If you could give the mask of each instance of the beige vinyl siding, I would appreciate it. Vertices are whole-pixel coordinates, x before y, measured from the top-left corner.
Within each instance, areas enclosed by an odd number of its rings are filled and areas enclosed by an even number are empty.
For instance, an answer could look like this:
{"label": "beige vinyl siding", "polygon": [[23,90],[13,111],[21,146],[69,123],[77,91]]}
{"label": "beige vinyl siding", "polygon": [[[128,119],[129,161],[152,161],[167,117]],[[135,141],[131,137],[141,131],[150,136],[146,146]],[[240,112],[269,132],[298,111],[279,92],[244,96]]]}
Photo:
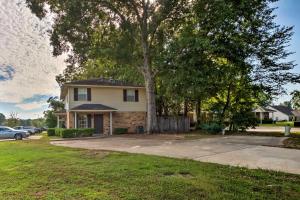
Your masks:
{"label": "beige vinyl siding", "polygon": [[[132,89],[137,89],[139,92],[139,101],[137,102],[124,102],[123,99],[123,89],[127,89],[125,88],[113,87],[97,87],[89,86],[90,89],[91,87],[91,101],[74,101],[74,89],[75,87],[69,87],[68,96],[69,94],[69,109],[73,109],[72,108],[82,104],[102,104],[116,109],[119,111],[141,111],[146,112],[146,96],[145,89],[143,88],[129,88]],[[80,86],[75,86],[77,87],[75,88],[80,88]],[[87,88],[85,85],[83,88]]]}

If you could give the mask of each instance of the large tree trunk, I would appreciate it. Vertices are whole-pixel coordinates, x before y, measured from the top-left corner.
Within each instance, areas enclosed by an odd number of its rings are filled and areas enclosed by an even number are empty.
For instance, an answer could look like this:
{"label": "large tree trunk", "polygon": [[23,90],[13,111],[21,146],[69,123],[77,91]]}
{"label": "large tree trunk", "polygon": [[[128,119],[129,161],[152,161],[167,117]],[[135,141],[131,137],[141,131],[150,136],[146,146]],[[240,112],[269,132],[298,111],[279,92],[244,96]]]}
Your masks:
{"label": "large tree trunk", "polygon": [[153,133],[158,131],[157,117],[156,112],[156,104],[155,89],[155,85],[153,73],[150,64],[150,60],[149,47],[146,35],[148,34],[144,33],[142,38],[143,48],[143,55],[144,59],[143,66],[143,72],[145,83],[146,90],[147,104],[147,133]]}
{"label": "large tree trunk", "polygon": [[143,72],[145,83],[146,90],[147,104],[147,133],[153,133],[158,131],[158,127],[156,111],[155,85],[153,72],[151,66],[151,62],[149,45],[148,18],[148,11],[150,2],[149,0],[145,1],[145,0],[143,2],[143,12],[142,17],[140,22],[141,34],[141,39],[143,51]]}
{"label": "large tree trunk", "polygon": [[200,125],[201,123],[201,100],[198,99],[196,103],[196,121],[197,125]]}
{"label": "large tree trunk", "polygon": [[149,72],[145,72],[147,73],[144,73],[145,82],[147,101],[147,133],[152,133],[157,132],[158,128],[157,125],[156,106],[155,96],[154,81],[152,75],[153,74]]}
{"label": "large tree trunk", "polygon": [[184,116],[187,117],[188,111],[188,103],[186,99],[184,101]]}

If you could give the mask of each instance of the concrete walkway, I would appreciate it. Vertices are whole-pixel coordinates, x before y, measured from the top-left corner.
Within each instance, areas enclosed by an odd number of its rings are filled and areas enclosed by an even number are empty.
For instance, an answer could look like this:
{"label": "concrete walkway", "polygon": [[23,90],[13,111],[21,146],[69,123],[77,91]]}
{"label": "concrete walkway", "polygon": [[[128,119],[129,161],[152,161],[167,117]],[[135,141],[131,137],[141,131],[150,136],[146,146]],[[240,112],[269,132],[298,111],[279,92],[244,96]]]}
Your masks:
{"label": "concrete walkway", "polygon": [[241,136],[227,136],[225,137],[218,137],[193,140],[187,140],[157,139],[153,138],[149,139],[143,138],[113,137],[97,139],[87,140],[57,141],[52,141],[51,144],[59,146],[64,146],[78,148],[104,150],[121,151],[133,153],[139,153],[163,156],[179,158],[184,158],[207,162],[236,166],[241,166],[251,168],[260,168],[286,172],[291,173],[300,174],[300,150],[288,149],[269,146],[277,146],[282,144],[282,141],[286,138],[280,137]]}

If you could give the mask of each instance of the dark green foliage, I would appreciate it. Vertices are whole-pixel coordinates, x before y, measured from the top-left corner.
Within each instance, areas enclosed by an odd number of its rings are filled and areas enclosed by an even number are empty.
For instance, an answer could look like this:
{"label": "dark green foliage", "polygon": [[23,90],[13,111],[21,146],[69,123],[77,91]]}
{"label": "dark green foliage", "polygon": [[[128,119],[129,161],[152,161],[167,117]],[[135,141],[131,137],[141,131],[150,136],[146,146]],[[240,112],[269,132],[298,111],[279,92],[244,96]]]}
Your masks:
{"label": "dark green foliage", "polygon": [[50,110],[44,111],[44,115],[45,121],[46,126],[50,128],[55,128],[57,125],[57,115],[56,117],[55,112],[63,111],[64,107],[64,103],[57,98],[59,97],[50,97],[47,101],[47,102],[49,105]]}
{"label": "dark green foliage", "polygon": [[233,130],[239,130],[244,131],[248,128],[252,128],[258,125],[257,122],[257,120],[253,113],[250,111],[245,111],[247,112],[243,112],[235,113],[232,117],[231,122],[231,126],[234,126],[230,129]]}
{"label": "dark green foliage", "polygon": [[66,129],[58,128],[60,129],[55,129],[55,135],[64,138],[68,138],[85,137],[89,137],[93,135],[95,131],[95,129],[91,128],[87,128],[71,129]]}
{"label": "dark green foliage", "polygon": [[48,128],[47,131],[47,135],[50,136],[55,136],[56,134],[56,129],[54,128]]}
{"label": "dark green foliage", "polygon": [[127,134],[128,133],[128,129],[126,128],[115,128],[114,130],[114,134]]}
{"label": "dark green foliage", "polygon": [[292,97],[291,101],[292,107],[293,109],[300,110],[300,91],[294,90],[296,91],[294,91],[291,93]]}
{"label": "dark green foliage", "polygon": [[77,137],[77,133],[78,129],[62,129],[58,132],[60,132],[60,137],[65,138],[73,138]]}
{"label": "dark green foliage", "polygon": [[0,125],[3,125],[5,121],[5,119],[6,119],[4,114],[0,113]]}
{"label": "dark green foliage", "polygon": [[95,129],[93,128],[80,128],[79,130],[78,128],[77,135],[76,133],[77,137],[87,137],[91,136],[95,133]]}
{"label": "dark green foliage", "polygon": [[271,119],[264,119],[261,121],[260,119],[256,119],[256,124],[258,124],[262,122],[262,124],[274,124],[274,121]]}
{"label": "dark green foliage", "polygon": [[224,127],[221,125],[215,122],[210,122],[212,123],[206,123],[201,125],[201,129],[207,132],[212,134],[216,134],[221,133],[221,132]]}

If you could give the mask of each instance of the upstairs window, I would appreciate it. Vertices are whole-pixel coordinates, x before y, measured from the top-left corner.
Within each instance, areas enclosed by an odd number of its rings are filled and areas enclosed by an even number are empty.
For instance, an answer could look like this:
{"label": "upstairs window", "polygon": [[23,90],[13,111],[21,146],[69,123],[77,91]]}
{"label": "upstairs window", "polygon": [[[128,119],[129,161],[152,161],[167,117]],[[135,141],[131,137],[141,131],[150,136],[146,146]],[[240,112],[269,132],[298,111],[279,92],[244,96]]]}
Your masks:
{"label": "upstairs window", "polygon": [[87,88],[78,88],[78,100],[81,101],[86,101],[87,99]]}
{"label": "upstairs window", "polygon": [[130,89],[124,89],[123,92],[123,100],[126,102],[138,102],[139,100],[139,94],[138,90]]}
{"label": "upstairs window", "polygon": [[91,88],[74,88],[74,101],[91,101]]}

